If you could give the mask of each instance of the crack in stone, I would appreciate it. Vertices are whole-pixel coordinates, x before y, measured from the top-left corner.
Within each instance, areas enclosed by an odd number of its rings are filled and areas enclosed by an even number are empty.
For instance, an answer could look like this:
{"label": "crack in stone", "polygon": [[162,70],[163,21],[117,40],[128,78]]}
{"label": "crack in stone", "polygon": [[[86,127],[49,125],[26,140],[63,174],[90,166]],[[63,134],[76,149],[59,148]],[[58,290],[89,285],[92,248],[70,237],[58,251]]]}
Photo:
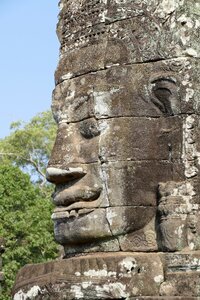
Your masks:
{"label": "crack in stone", "polygon": [[[123,18],[123,16],[121,19],[117,19],[110,21],[112,19],[108,17],[105,17],[105,21],[101,21],[91,25],[86,26],[80,30],[72,32],[71,34],[69,33],[70,34],[63,36],[66,38],[72,37],[73,35],[77,34],[81,33],[80,34],[85,30],[97,27],[100,25],[105,25],[106,27],[118,22],[126,21],[127,20],[131,20],[136,18],[145,16],[145,13],[141,13],[139,14],[134,16],[126,17]],[[67,30],[66,31],[62,33],[65,34]]]}
{"label": "crack in stone", "polygon": [[[106,212],[105,215],[109,229],[112,236],[112,238],[113,236],[115,240],[118,244],[120,252],[121,250],[122,252],[122,249],[119,241],[119,237],[114,235],[112,230],[111,225],[108,219],[107,212],[107,208],[105,208]],[[112,207],[110,204],[109,207]]]}
{"label": "crack in stone", "polygon": [[[115,160],[107,160],[99,161],[99,160],[91,162],[73,162],[73,164],[68,164],[71,166],[74,165],[95,165],[99,166],[103,164],[112,164],[120,162],[124,162],[129,163],[129,162],[140,163],[145,163],[153,162],[164,163],[168,164],[169,162],[168,158],[167,160],[161,159],[162,160],[154,159],[145,159],[141,160],[127,159],[117,159]],[[63,166],[59,164],[53,164],[53,163],[50,165],[56,167],[54,168],[67,169],[69,166],[65,167],[61,167]],[[181,163],[181,158],[175,158],[177,159],[173,159],[173,163]]]}
{"label": "crack in stone", "polygon": [[58,126],[64,124],[70,125],[71,124],[77,124],[81,122],[88,121],[86,120],[94,119],[97,121],[101,121],[113,119],[121,118],[128,119],[126,118],[137,119],[147,119],[145,120],[154,119],[168,119],[178,117],[182,117],[189,116],[194,114],[194,112],[190,112],[192,113],[180,113],[172,115],[166,115],[168,116],[163,115],[151,116],[141,116],[129,115],[125,116],[121,115],[115,116],[103,116],[99,118],[98,117],[94,115],[89,117],[86,117],[82,119],[75,121],[60,121],[58,124]]}
{"label": "crack in stone", "polygon": [[[81,77],[89,74],[93,74],[95,75],[96,73],[104,71],[110,69],[110,68],[127,66],[140,65],[153,63],[160,62],[160,61],[165,62],[180,59],[193,59],[195,60],[200,59],[200,57],[195,57],[188,54],[189,55],[181,56],[176,56],[168,58],[157,58],[143,61],[139,61],[128,63],[124,63],[122,64],[118,63],[110,65],[105,66],[101,68],[96,69],[81,73],[82,74],[72,74],[69,78],[65,79],[61,78],[65,76],[66,75],[62,75],[60,79],[55,82],[56,84],[57,85],[65,81],[71,80],[72,79]],[[65,56],[64,54],[63,57]]]}

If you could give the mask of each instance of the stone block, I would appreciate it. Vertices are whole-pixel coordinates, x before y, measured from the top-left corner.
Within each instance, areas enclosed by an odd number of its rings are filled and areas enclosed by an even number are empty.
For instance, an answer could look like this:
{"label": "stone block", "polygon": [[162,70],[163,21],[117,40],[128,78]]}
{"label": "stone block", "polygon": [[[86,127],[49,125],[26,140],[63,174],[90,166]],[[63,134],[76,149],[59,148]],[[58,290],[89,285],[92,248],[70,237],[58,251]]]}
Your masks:
{"label": "stone block", "polygon": [[[164,279],[162,264],[158,254],[118,253],[90,255],[83,257],[77,257],[58,261],[50,262],[45,264],[31,265],[24,267],[18,274],[16,284],[13,291],[16,297],[20,295],[25,296],[34,289],[38,291],[35,296],[36,300],[43,299],[46,295],[52,299],[63,299],[67,296],[67,299],[87,299],[91,300],[112,299],[119,299],[132,297],[141,295],[148,296],[159,296],[159,288]],[[50,287],[52,293],[48,293]]]}
{"label": "stone block", "polygon": [[[88,8],[88,3],[81,3],[81,12],[73,7],[63,6],[58,29],[59,38],[61,43],[61,50],[62,58],[56,73],[56,80],[61,77],[62,69],[65,65],[65,74],[71,73],[75,76],[91,71],[99,70],[103,67],[115,64],[126,64],[153,61],[175,57],[191,56],[192,57],[199,57],[199,38],[194,27],[198,30],[198,23],[196,23],[196,7],[190,0],[186,4],[182,2],[177,3],[176,7],[172,5],[163,8],[164,4],[160,0],[156,6],[155,1],[140,3],[110,1],[106,5],[101,2],[93,4]],[[168,16],[176,10],[176,15],[172,17]],[[70,15],[70,20],[66,17]],[[82,13],[86,10],[87,14]],[[190,17],[186,17],[189,13]]]}
{"label": "stone block", "polygon": [[109,226],[106,216],[105,209],[98,208],[96,209],[86,210],[82,216],[79,211],[78,215],[74,209],[74,214],[70,216],[66,213],[53,216],[54,222],[54,232],[56,240],[61,244],[65,245],[66,244],[70,244],[68,245],[75,244],[73,245],[80,244],[89,243],[90,241],[97,240],[105,238],[112,237],[112,233]]}
{"label": "stone block", "polygon": [[200,268],[200,252],[191,252],[179,253],[181,252],[172,254],[169,253],[165,255],[165,268],[166,266],[165,275],[165,282],[161,284],[161,288],[160,291],[161,295],[166,296],[181,296],[184,294],[185,297],[194,297],[199,294],[199,290],[200,276],[199,272]]}
{"label": "stone block", "polygon": [[165,160],[169,161],[179,159],[181,158],[182,150],[182,120],[178,117],[173,117],[171,118],[161,118],[157,119],[143,118],[115,118],[103,121],[102,127],[104,126],[101,136],[99,153],[104,161],[132,160],[136,161],[145,160],[152,160],[156,161]]}
{"label": "stone block", "polygon": [[[200,93],[199,88],[199,62],[188,58],[179,58],[170,60],[144,64],[135,64],[128,66],[116,66],[97,72],[93,72],[68,80],[66,79],[56,86],[53,96],[52,108],[57,121],[76,122],[91,117],[100,118],[128,116],[147,117],[157,117],[165,115],[178,115],[188,113],[199,113],[199,97]],[[165,89],[166,94],[160,95],[162,89]]]}
{"label": "stone block", "polygon": [[178,117],[153,119],[143,118],[126,118],[116,118],[98,121],[92,118],[81,122],[68,124],[64,123],[60,124],[50,164],[54,165],[76,163],[92,163],[96,162],[100,159],[104,161],[133,160],[135,161],[152,160],[166,160],[170,161],[180,159],[182,154],[182,120]]}
{"label": "stone block", "polygon": [[[158,251],[157,235],[156,228],[156,213],[151,220],[151,221],[145,224],[142,228],[131,233],[119,236],[119,241],[120,247],[122,251],[141,252],[153,252]],[[143,213],[142,215],[141,213],[140,218],[144,218],[144,217]]]}
{"label": "stone block", "polygon": [[176,181],[182,181],[184,177],[184,169],[182,164],[169,162],[160,161],[143,161],[139,162],[135,161],[121,161],[119,162],[110,162],[106,164],[103,164],[102,168],[106,174],[104,178],[107,178],[108,195],[110,204],[112,206],[127,206],[131,205],[140,206],[156,206],[158,201],[157,197],[158,187],[159,182],[165,182],[173,180]]}

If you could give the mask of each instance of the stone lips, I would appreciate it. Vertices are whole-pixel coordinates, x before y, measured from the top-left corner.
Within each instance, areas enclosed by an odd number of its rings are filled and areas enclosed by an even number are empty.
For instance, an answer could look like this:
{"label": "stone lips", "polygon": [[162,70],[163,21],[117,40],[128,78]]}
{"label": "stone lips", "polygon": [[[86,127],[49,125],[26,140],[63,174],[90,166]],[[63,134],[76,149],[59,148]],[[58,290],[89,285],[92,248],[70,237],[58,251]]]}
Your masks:
{"label": "stone lips", "polygon": [[[64,245],[79,245],[87,243],[96,241],[98,246],[98,240],[101,244],[101,241],[107,238],[113,239],[115,236],[117,237],[124,234],[124,232],[128,233],[134,231],[136,231],[142,228],[151,221],[156,212],[156,207],[139,207],[127,206],[129,207],[97,208],[92,211],[86,211],[85,215],[80,215],[78,212],[76,216],[57,215],[57,219],[54,219],[54,224],[55,236],[58,242]],[[140,217],[142,214],[143,218]],[[101,222],[97,221],[97,217],[99,221]],[[112,251],[112,248],[109,250]]]}

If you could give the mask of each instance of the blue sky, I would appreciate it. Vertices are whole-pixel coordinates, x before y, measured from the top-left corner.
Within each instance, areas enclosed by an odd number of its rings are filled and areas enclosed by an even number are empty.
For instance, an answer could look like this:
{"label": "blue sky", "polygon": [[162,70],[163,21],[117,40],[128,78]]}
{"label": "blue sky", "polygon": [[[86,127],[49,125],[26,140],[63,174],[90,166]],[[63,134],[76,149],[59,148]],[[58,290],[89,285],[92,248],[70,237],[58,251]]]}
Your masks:
{"label": "blue sky", "polygon": [[11,122],[19,120],[27,121],[36,114],[50,108],[51,102],[51,94],[54,87],[54,73],[58,60],[58,54],[59,46],[56,34],[56,27],[58,11],[58,0],[0,0],[0,37],[1,41],[0,46],[0,101],[1,105],[0,114],[0,139],[9,134],[9,127]]}

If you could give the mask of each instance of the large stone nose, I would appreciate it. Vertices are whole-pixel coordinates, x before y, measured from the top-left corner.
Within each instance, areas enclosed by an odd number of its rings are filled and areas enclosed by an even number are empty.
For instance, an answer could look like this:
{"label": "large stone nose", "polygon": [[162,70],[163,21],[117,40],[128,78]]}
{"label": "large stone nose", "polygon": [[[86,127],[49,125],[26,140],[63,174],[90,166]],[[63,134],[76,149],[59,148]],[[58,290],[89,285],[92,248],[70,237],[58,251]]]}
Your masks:
{"label": "large stone nose", "polygon": [[82,122],[76,123],[69,123],[71,124],[64,123],[60,124],[58,130],[56,140],[54,145],[49,163],[49,167],[57,167],[62,169],[67,170],[69,166],[75,165],[75,167],[85,164],[98,162],[98,157],[99,145],[98,141],[99,137],[91,138],[85,138],[82,133],[80,129]]}
{"label": "large stone nose", "polygon": [[56,139],[54,145],[48,165],[50,167],[57,167],[64,170],[67,170],[70,164],[80,162],[78,161],[79,153],[79,148],[78,146],[80,142],[80,139],[78,139],[78,135],[76,131],[72,132],[73,128],[72,129],[70,124],[63,123],[58,126],[58,129]]}
{"label": "large stone nose", "polygon": [[70,167],[66,169],[55,168],[53,167],[49,167],[46,171],[46,177],[49,182],[57,184],[61,183],[65,183],[69,181],[83,177],[86,173],[81,167]]}

